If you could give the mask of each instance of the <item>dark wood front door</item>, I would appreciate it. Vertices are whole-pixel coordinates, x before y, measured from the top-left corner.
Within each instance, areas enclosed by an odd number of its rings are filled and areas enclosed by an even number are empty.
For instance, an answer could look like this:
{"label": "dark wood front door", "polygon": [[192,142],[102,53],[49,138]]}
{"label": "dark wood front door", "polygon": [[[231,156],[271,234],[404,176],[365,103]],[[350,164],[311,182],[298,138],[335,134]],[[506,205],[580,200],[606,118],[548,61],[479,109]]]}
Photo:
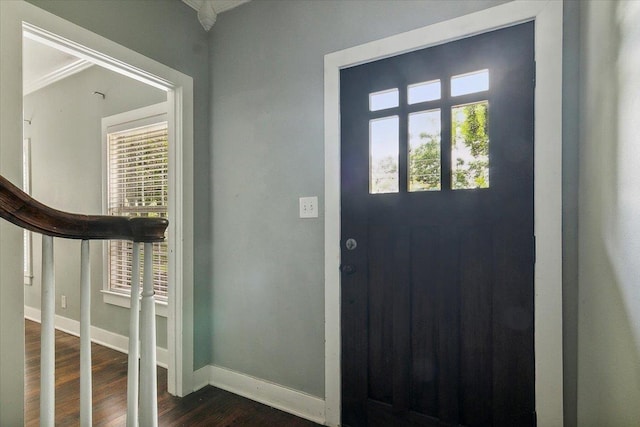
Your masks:
{"label": "dark wood front door", "polygon": [[342,424],[350,426],[528,426],[535,425],[534,354],[534,226],[533,217],[534,23],[526,23],[347,69],[341,71],[341,164]]}

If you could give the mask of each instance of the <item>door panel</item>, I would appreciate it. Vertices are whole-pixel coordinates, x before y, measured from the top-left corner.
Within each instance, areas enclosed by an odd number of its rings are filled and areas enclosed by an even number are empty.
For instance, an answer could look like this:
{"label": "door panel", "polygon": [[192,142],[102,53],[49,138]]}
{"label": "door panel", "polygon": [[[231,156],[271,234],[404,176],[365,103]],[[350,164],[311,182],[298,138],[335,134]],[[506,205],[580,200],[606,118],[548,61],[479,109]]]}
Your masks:
{"label": "door panel", "polygon": [[[535,425],[533,338],[533,23],[528,23],[343,70],[341,74],[342,322],[342,380],[343,424],[351,426],[442,426]],[[461,76],[479,80],[488,75],[487,87],[461,95],[452,94],[452,77]],[[385,106],[371,108],[371,93],[398,98]],[[419,94],[423,100],[414,102],[417,87],[432,88]],[[344,244],[348,238],[356,239],[358,247],[349,249]]]}
{"label": "door panel", "polygon": [[438,227],[416,227],[412,235],[411,244],[412,257],[411,264],[412,273],[411,306],[411,330],[421,330],[423,333],[413,335],[411,344],[412,352],[412,382],[411,386],[412,398],[411,407],[420,413],[437,414],[438,378],[438,360],[437,356],[438,340],[437,304],[436,300],[438,283],[435,279],[443,274],[439,271],[440,265],[436,262],[438,253],[440,253],[440,239]]}
{"label": "door panel", "polygon": [[492,285],[492,234],[488,226],[467,227],[462,233],[459,246],[460,250],[460,341],[461,345],[460,392],[461,423],[467,425],[475,424],[490,425],[491,417],[492,364]]}

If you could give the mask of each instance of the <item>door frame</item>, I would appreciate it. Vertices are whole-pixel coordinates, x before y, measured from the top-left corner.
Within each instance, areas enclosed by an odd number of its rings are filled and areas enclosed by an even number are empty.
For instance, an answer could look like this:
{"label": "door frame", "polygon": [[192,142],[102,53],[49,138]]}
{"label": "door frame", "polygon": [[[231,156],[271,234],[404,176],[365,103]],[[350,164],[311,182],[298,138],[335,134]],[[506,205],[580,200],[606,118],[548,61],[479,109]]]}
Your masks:
{"label": "door frame", "polygon": [[341,69],[432,46],[529,21],[535,21],[535,58],[536,62],[534,164],[534,223],[536,239],[535,292],[535,394],[538,425],[563,425],[562,307],[562,183],[562,1],[537,1],[517,0],[485,10],[325,55],[324,68],[325,196],[325,415],[326,425],[339,426],[341,422],[341,358],[340,235],[340,74]]}
{"label": "door frame", "polygon": [[[189,76],[24,1],[2,3],[3,18],[10,23],[2,34],[13,41],[12,48],[2,52],[2,59],[8,63],[22,63],[22,42],[23,32],[43,43],[70,53],[110,70],[167,92],[167,112],[169,124],[169,160],[170,164],[169,181],[169,214],[171,219],[168,231],[172,245],[169,258],[169,280],[175,285],[169,288],[167,332],[168,362],[168,392],[180,396],[192,393],[193,361],[193,186],[192,166],[193,162],[193,79]],[[11,86],[19,89],[19,97],[12,101],[12,109],[22,118],[22,73],[16,73],[10,77],[12,81]],[[11,302],[19,307],[23,307],[23,300]],[[9,124],[2,115],[2,124]]]}

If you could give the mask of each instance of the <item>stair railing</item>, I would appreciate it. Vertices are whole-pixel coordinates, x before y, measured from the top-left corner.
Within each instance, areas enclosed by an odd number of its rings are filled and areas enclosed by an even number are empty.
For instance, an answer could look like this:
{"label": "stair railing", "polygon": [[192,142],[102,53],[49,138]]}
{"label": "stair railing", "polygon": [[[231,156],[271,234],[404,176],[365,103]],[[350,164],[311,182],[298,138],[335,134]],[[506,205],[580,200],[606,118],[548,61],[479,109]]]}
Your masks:
{"label": "stair railing", "polygon": [[[127,405],[127,427],[158,426],[157,395],[155,306],[153,284],[152,243],[163,241],[168,222],[165,218],[104,216],[72,214],[53,209],[34,199],[0,175],[0,217],[22,228],[42,234],[41,344],[41,373],[40,426],[54,427],[55,417],[55,295],[53,237],[81,240],[80,339],[80,426],[92,426],[92,416],[90,306],[90,273],[89,240],[126,240],[133,241],[129,343],[128,354]],[[144,268],[141,303],[135,296],[140,292],[140,244],[144,244]],[[140,353],[140,366],[138,366],[138,353]]]}

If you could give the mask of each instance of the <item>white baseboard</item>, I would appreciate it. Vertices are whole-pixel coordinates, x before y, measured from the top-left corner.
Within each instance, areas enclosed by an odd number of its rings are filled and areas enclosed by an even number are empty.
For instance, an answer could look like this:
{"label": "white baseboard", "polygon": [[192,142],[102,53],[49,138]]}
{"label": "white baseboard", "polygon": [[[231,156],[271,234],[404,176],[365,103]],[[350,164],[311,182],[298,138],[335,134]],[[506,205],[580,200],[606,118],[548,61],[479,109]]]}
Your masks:
{"label": "white baseboard", "polygon": [[[91,326],[91,341],[95,343],[126,354],[128,353],[128,337],[118,334],[93,326]],[[75,336],[79,336],[80,330],[80,322],[56,314],[55,319],[55,328],[59,330]],[[32,307],[24,306],[24,318],[40,323],[41,321],[41,310]],[[156,349],[157,365],[167,369],[168,363],[168,350],[158,347]]]}
{"label": "white baseboard", "polygon": [[207,365],[195,371],[194,370],[192,382],[193,386],[193,392],[197,391],[203,388],[211,383],[210,365]]}
{"label": "white baseboard", "polygon": [[[193,372],[193,392],[210,385],[267,405],[320,424],[325,424],[325,400],[290,388],[218,366],[208,365]],[[128,337],[121,335],[93,326],[91,330],[92,342],[126,354],[128,350]],[[79,322],[56,314],[55,319],[55,325],[56,329],[78,337],[80,328]],[[41,311],[32,307],[24,306],[24,318],[41,323]],[[167,368],[168,353],[166,349],[157,348],[157,364],[162,367]]]}
{"label": "white baseboard", "polygon": [[193,376],[194,392],[208,384],[213,386],[264,404],[320,424],[325,424],[325,400],[299,391],[228,369],[216,366],[208,365],[194,372]]}

